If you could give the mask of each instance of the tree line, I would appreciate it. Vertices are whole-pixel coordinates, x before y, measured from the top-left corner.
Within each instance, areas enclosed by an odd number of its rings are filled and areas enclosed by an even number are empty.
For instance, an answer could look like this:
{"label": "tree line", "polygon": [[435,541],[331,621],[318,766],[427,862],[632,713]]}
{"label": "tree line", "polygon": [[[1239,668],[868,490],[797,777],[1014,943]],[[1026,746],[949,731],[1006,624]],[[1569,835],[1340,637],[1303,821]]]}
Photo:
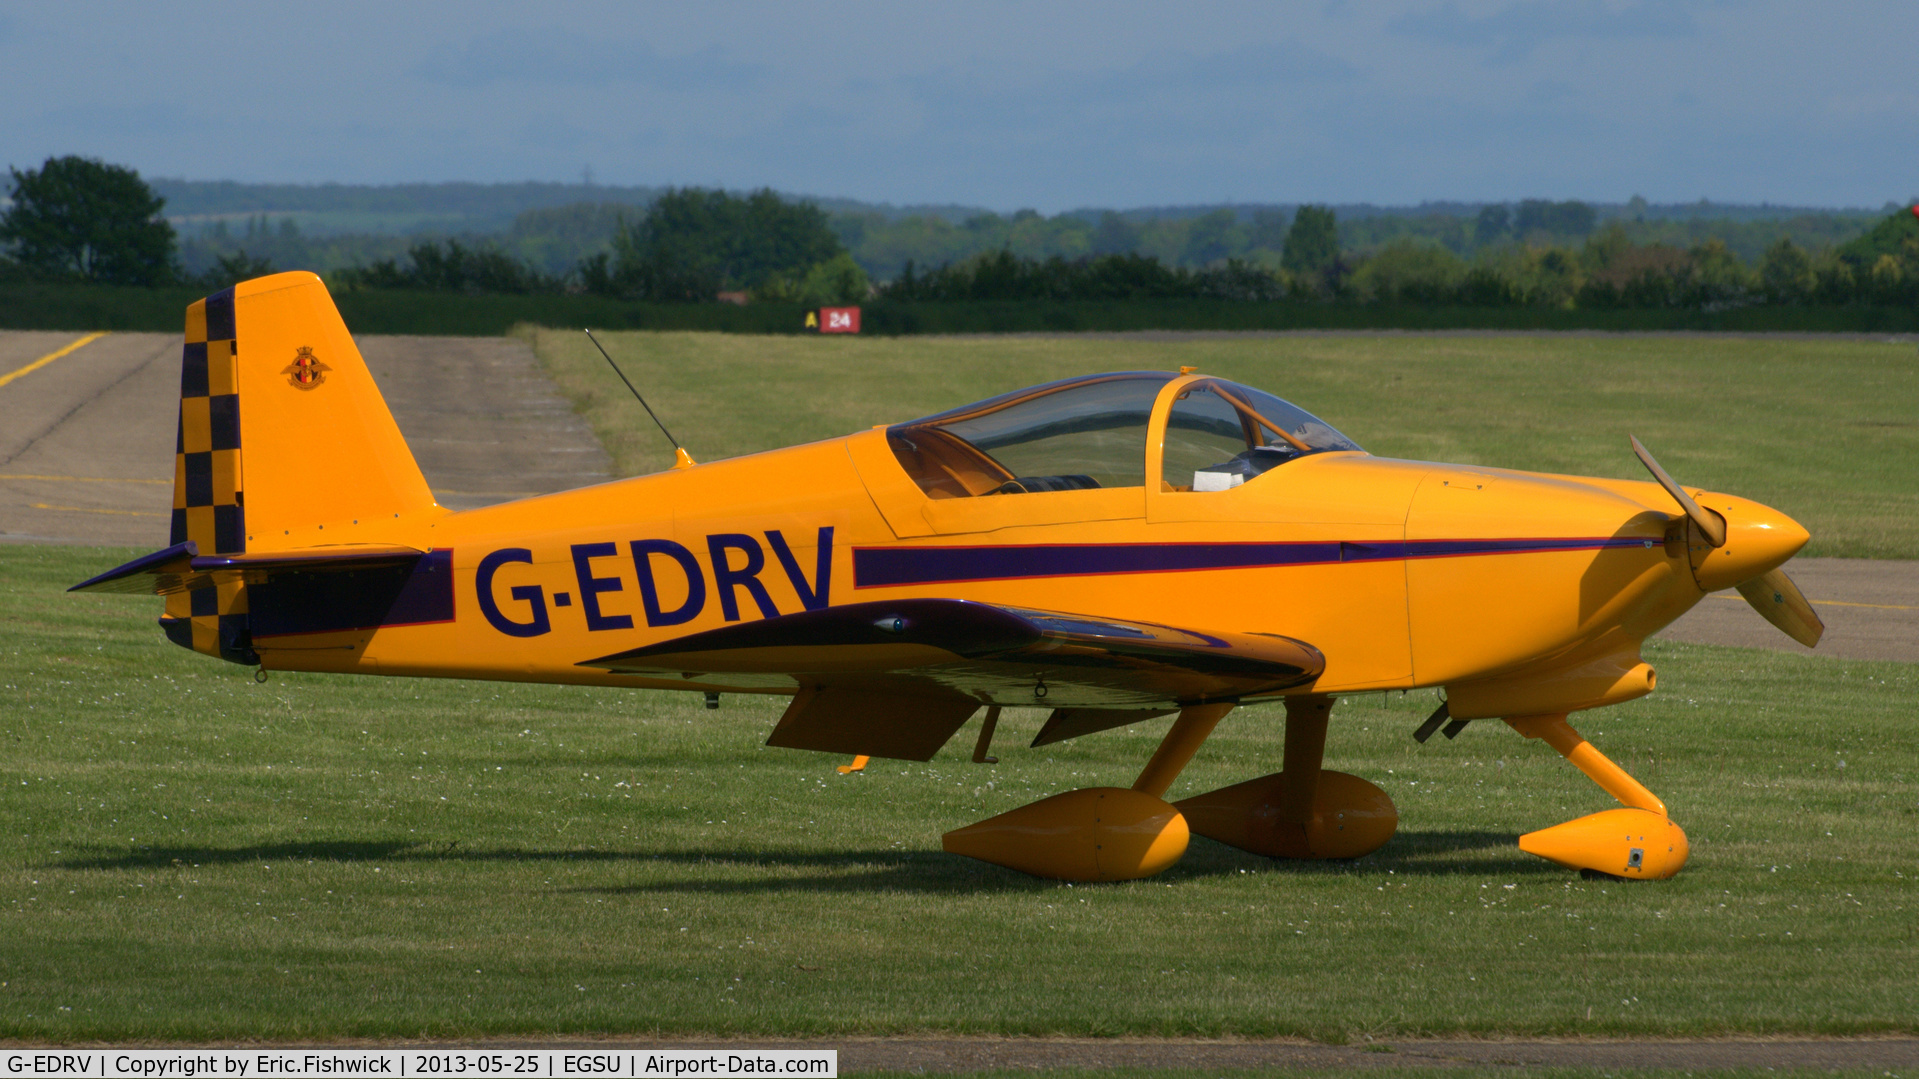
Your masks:
{"label": "tree line", "polygon": [[[1294,208],[1221,208],[1199,213],[1190,208],[1115,212],[1074,211],[1046,218],[1030,210],[1007,216],[950,210],[901,213],[820,201],[832,229],[855,261],[875,281],[895,278],[909,260],[922,269],[1006,250],[1042,262],[1056,255],[1070,262],[1109,254],[1139,254],[1156,258],[1168,266],[1201,269],[1230,259],[1278,267]],[[1398,239],[1428,240],[1470,260],[1484,248],[1516,243],[1534,246],[1581,243],[1594,227],[1618,224],[1635,243],[1688,247],[1715,237],[1749,263],[1783,235],[1814,252],[1854,239],[1877,218],[1859,211],[1829,211],[1755,217],[1757,208],[1696,205],[1690,217],[1673,208],[1627,205],[1600,212],[1588,204],[1532,201],[1499,205],[1435,204],[1415,212],[1340,212],[1342,246],[1362,258]],[[430,238],[501,250],[552,276],[575,273],[581,259],[610,249],[622,223],[639,220],[660,194],[654,191],[644,202],[578,202],[532,207],[502,219],[466,214],[463,227],[408,225],[409,232],[341,232],[292,217],[254,212],[180,224],[180,260],[191,274],[237,253],[326,273],[405,256],[408,248]],[[1527,211],[1537,206],[1591,211],[1560,215]]]}
{"label": "tree line", "polygon": [[[531,257],[484,238],[390,239],[388,253],[330,272],[334,288],[514,295],[579,293],[646,302],[928,303],[1207,300],[1503,307],[1719,309],[1754,304],[1919,306],[1919,216],[1898,210],[1847,241],[1810,249],[1775,230],[1762,249],[1742,233],[1745,256],[1723,237],[1684,230],[1698,224],[1614,219],[1601,224],[1590,204],[1541,200],[1483,206],[1469,222],[1454,215],[1452,238],[1404,230],[1379,243],[1372,218],[1340,221],[1330,207],[1306,205],[1289,214],[1259,210],[1243,221],[1227,209],[1178,221],[1179,258],[1143,250],[1151,223],[1108,212],[1094,218],[980,215],[955,225],[918,217],[877,224],[763,191],[741,194],[687,187],[663,191],[646,207],[580,204],[527,210],[514,225],[524,241],[545,237],[552,249]],[[182,269],[179,238],[160,214],[164,204],[130,168],[64,156],[33,170],[12,169],[13,203],[0,218],[0,278],[140,285],[186,284],[213,289],[304,261],[293,224],[248,217],[243,235],[220,229],[221,252],[196,274]],[[997,237],[999,245],[927,263],[908,253],[890,273],[872,274],[875,231],[943,230]],[[563,259],[600,236],[599,249],[566,263]]]}

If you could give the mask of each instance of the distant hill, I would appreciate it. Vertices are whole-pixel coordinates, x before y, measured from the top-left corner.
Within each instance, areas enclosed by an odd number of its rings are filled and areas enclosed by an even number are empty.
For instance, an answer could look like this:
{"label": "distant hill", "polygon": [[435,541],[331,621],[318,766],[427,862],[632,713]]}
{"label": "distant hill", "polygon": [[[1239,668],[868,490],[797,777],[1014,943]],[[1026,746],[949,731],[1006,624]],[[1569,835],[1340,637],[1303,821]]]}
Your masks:
{"label": "distant hill", "polygon": [[[450,238],[499,248],[551,275],[569,274],[582,258],[605,249],[621,219],[636,219],[665,188],[552,182],[361,185],[331,183],[310,185],[159,179],[149,180],[181,234],[186,268],[200,273],[217,258],[243,251],[278,268],[306,268],[328,272],[404,255],[409,246],[427,238]],[[1231,257],[1275,265],[1297,203],[1222,203],[1137,207],[1115,210],[1088,206],[1048,217],[1026,208],[1008,214],[965,204],[898,205],[788,192],[785,197],[814,203],[830,214],[836,232],[865,270],[879,280],[892,279],[910,262],[922,269],[1004,249],[1031,259],[1135,251],[1177,266],[1203,267]],[[1574,209],[1576,225],[1526,229],[1520,202],[1429,201],[1415,205],[1334,204],[1343,247],[1362,257],[1388,243],[1409,240],[1438,244],[1465,258],[1485,246],[1518,239],[1576,245],[1594,228],[1618,222],[1639,242],[1685,247],[1716,237],[1749,262],[1783,235],[1810,250],[1823,250],[1860,237],[1886,210],[1698,202],[1659,204],[1636,198],[1624,203],[1531,203]],[[1489,231],[1478,220],[1489,206],[1512,210],[1515,232]]]}
{"label": "distant hill", "polygon": [[[161,178],[147,181],[166,202],[166,215],[190,232],[218,220],[234,221],[264,215],[276,222],[290,218],[308,235],[442,233],[471,234],[507,232],[521,213],[579,204],[648,206],[665,187],[538,182],[484,184],[461,182],[381,185],[317,184],[258,184]],[[832,197],[784,194],[786,198],[815,203],[830,214],[876,214],[888,220],[925,216],[956,222],[990,212],[983,208],[950,204],[896,205]]]}
{"label": "distant hill", "polygon": [[[1601,223],[1609,220],[1680,221],[1706,220],[1744,222],[1782,220],[1810,216],[1837,216],[1872,221],[1906,204],[1889,202],[1881,208],[1793,206],[1765,203],[1755,204],[1700,202],[1658,204],[1641,201],[1621,203],[1589,202]],[[1076,208],[1063,215],[1094,221],[1109,211],[1131,221],[1183,220],[1229,209],[1243,222],[1261,211],[1281,212],[1289,217],[1301,203],[1220,203],[1138,207],[1111,211],[1106,208]],[[1393,206],[1368,203],[1328,203],[1340,220],[1361,220],[1378,217],[1448,217],[1473,218],[1486,206],[1514,206],[1519,200],[1477,202],[1433,201]]]}
{"label": "distant hill", "polygon": [[[646,206],[665,188],[552,182],[361,185],[343,184],[269,184],[160,178],[148,182],[166,202],[168,216],[188,222],[266,215],[276,220],[292,216],[304,232],[324,234],[334,232],[506,232],[522,212],[581,203]],[[1601,222],[1612,219],[1663,221],[1717,220],[1751,222],[1819,215],[1874,220],[1899,204],[1874,209],[1727,203],[1707,201],[1662,204],[1637,201],[1625,203],[1590,202]],[[784,197],[812,202],[833,215],[875,215],[889,221],[910,217],[930,217],[956,224],[996,211],[963,204],[896,204],[783,192]],[[1292,215],[1298,202],[1187,204],[1125,208],[1081,207],[1059,215],[1093,222],[1109,211],[1135,222],[1190,219],[1228,209],[1242,222],[1263,211]],[[1429,201],[1414,205],[1332,204],[1340,220],[1359,220],[1376,217],[1473,217],[1493,202]],[[353,225],[337,229],[324,226],[332,220]]]}

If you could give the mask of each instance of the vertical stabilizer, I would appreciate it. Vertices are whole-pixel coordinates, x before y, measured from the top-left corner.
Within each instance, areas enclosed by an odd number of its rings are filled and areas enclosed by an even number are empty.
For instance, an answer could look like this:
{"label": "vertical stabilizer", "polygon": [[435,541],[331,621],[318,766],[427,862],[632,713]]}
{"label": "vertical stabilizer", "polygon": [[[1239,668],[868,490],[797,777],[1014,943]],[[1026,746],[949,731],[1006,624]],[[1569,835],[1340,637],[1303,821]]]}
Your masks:
{"label": "vertical stabilizer", "polygon": [[365,529],[378,521],[435,509],[432,495],[322,281],[310,272],[289,272],[244,282],[188,308],[183,365],[173,540],[193,539],[204,554],[370,541]]}
{"label": "vertical stabilizer", "polygon": [[[171,542],[192,541],[203,555],[389,541],[385,526],[405,516],[441,512],[322,281],[310,272],[289,272],[244,282],[188,307],[183,351]],[[252,663],[247,641],[245,584],[236,580],[169,597],[166,623],[170,637],[197,650]]]}

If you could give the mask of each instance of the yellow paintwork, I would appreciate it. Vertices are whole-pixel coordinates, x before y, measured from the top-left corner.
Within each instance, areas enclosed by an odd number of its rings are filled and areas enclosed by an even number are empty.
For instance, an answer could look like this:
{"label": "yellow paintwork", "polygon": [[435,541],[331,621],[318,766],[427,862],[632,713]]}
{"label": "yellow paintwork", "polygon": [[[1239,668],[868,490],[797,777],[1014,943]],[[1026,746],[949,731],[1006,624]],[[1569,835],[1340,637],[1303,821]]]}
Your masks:
{"label": "yellow paintwork", "polygon": [[1385,792],[1364,778],[1325,769],[1316,775],[1310,811],[1304,820],[1290,819],[1285,807],[1296,798],[1296,788],[1282,771],[1175,802],[1193,833],[1260,855],[1301,859],[1340,859],[1361,857],[1383,846],[1395,834],[1398,818],[1396,806]]}
{"label": "yellow paintwork", "polygon": [[1156,752],[1141,772],[1132,789],[1161,799],[1216,726],[1235,707],[1231,702],[1189,706],[1181,711]]}
{"label": "yellow paintwork", "polygon": [[1509,718],[1507,723],[1527,738],[1544,740],[1571,763],[1624,805],[1664,817],[1667,812],[1664,802],[1602,754],[1571,727],[1564,714]]}
{"label": "yellow paintwork", "polygon": [[1187,822],[1178,811],[1155,796],[1134,790],[1108,787],[1079,789],[1058,794],[943,835],[944,850],[1042,877],[1078,881],[1118,881],[1155,875],[1177,862],[1190,842]]}
{"label": "yellow paintwork", "polygon": [[[358,350],[324,289],[311,275],[291,272],[244,283],[235,289],[244,354],[234,358],[235,380],[242,404],[249,551],[274,551],[346,543],[406,543],[395,534],[420,535],[419,528],[444,516],[435,501]],[[318,386],[301,390],[284,371],[306,347],[327,367]]]}
{"label": "yellow paintwork", "polygon": [[1518,842],[1522,850],[1569,868],[1591,871],[1626,879],[1668,880],[1684,866],[1689,854],[1689,843],[1682,829],[1663,815],[1637,808],[1620,808],[1596,813],[1522,836]]}
{"label": "yellow paintwork", "polygon": [[1321,768],[1334,699],[1316,693],[1287,696],[1283,771],[1184,799],[1176,804],[1194,833],[1252,852],[1275,857],[1313,859],[1361,857],[1386,843],[1397,829],[1397,810],[1383,790],[1361,778]]}
{"label": "yellow paintwork", "polygon": [[1572,728],[1563,713],[1506,719],[1507,723],[1529,739],[1542,739],[1627,808],[1604,811],[1520,837],[1520,849],[1566,866],[1631,879],[1666,879],[1676,874],[1688,860],[1689,846],[1683,830],[1668,818],[1664,802],[1596,749]]}
{"label": "yellow paintwork", "polygon": [[1656,688],[1656,673],[1650,665],[1638,660],[1636,653],[1602,655],[1575,666],[1558,664],[1533,672],[1451,684],[1448,688],[1449,713],[1455,718],[1466,719],[1537,715],[1554,709],[1583,710],[1621,703],[1646,695]]}
{"label": "yellow paintwork", "polygon": [[[235,337],[209,341],[205,303],[189,309],[187,339],[207,344],[209,380],[239,395],[244,448],[214,453],[215,495],[244,505],[246,554],[395,547],[450,552],[451,617],[364,628],[253,634],[262,668],[790,694],[794,683],[761,677],[641,678],[580,666],[585,660],[773,615],[877,599],[952,598],[1222,632],[1278,635],[1308,642],[1325,654],[1324,674],[1301,691],[1323,702],[1357,691],[1445,686],[1457,718],[1561,715],[1650,693],[1655,676],[1639,658],[1640,644],[1711,591],[1754,579],[1783,563],[1807,541],[1806,531],[1777,511],[1727,494],[1691,492],[1729,524],[1728,543],[1712,549],[1658,484],[1385,459],[1346,450],[1301,456],[1229,490],[1192,492],[1161,483],[1163,432],[1176,398],[1207,376],[1184,371],[1159,389],[1143,447],[1145,485],[984,497],[931,497],[903,468],[883,429],[698,466],[682,449],[670,471],[458,513],[437,506],[324,286],[312,274],[287,273],[243,283],[234,290]],[[1144,874],[1183,851],[1187,824],[1158,798],[1219,716],[1193,716],[1139,792],[1073,792],[948,835],[948,847],[1048,875],[1097,880]],[[1334,553],[1229,569],[1153,569],[900,585],[862,584],[855,549],[1100,545],[1141,550],[1235,544],[1282,545]],[[1289,800],[1307,852],[1370,850],[1393,832],[1391,801],[1361,779],[1304,782],[1319,770],[1326,706],[1320,706],[1317,741],[1301,751],[1298,783],[1273,776],[1213,793],[1210,817],[1266,813],[1264,799]],[[1127,856],[1065,864],[1054,840],[1015,840],[1014,835],[1086,834],[1094,805],[1126,805]],[[187,533],[211,553],[213,508],[187,508],[187,455],[211,449],[206,399],[182,402],[182,454],[175,503],[187,512]],[[218,570],[220,615],[247,613],[248,578],[239,570]],[[218,618],[192,615],[194,647],[219,654]],[[1346,840],[1327,838],[1327,812],[1363,815]],[[943,465],[969,491],[983,481],[956,458]],[[185,593],[168,598],[170,615],[189,618]],[[1270,713],[1246,712],[1237,722],[1271,722]],[[1292,842],[1247,839],[1254,850]]]}

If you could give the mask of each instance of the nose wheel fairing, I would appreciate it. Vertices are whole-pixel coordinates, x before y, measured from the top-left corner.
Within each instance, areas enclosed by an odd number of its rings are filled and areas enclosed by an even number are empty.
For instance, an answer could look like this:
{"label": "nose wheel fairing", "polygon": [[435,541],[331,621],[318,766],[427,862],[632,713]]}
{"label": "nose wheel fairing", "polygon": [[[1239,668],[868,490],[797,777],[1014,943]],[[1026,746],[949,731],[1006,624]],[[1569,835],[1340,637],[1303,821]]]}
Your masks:
{"label": "nose wheel fairing", "polygon": [[1666,817],[1642,809],[1627,807],[1600,812],[1521,836],[1519,844],[1521,850],[1569,868],[1621,879],[1664,880],[1676,875],[1689,857],[1689,843],[1682,829]]}

